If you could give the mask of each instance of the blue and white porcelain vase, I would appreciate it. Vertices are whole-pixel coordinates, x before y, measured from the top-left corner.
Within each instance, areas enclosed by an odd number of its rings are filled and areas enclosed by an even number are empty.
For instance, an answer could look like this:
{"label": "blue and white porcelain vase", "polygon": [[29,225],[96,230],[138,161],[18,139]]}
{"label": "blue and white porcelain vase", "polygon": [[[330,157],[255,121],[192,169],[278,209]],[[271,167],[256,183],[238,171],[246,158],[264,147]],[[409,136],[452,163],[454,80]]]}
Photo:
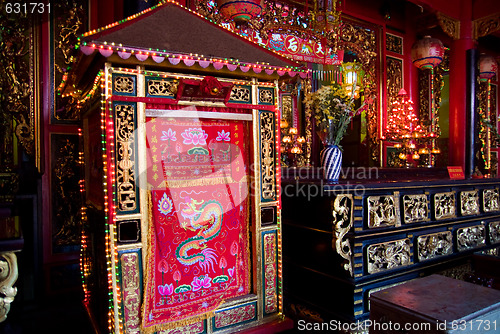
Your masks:
{"label": "blue and white porcelain vase", "polygon": [[342,152],[337,145],[326,145],[320,154],[320,162],[323,168],[323,172],[324,178],[327,182],[331,183],[338,182],[341,170],[342,160]]}

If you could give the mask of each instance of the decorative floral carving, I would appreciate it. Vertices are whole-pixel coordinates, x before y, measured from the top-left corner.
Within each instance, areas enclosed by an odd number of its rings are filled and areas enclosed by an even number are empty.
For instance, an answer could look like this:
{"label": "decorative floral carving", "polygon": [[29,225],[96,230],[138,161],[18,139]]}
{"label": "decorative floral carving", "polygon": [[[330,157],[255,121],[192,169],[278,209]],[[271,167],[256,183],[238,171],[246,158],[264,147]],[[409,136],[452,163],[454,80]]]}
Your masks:
{"label": "decorative floral carving", "polygon": [[484,212],[492,212],[500,210],[500,201],[499,190],[497,189],[484,189],[483,192],[483,208]]}
{"label": "decorative floral carving", "polygon": [[437,18],[441,27],[446,34],[456,40],[460,38],[460,21],[444,14],[440,12],[437,12]]}
{"label": "decorative floral carving", "polygon": [[489,230],[490,242],[492,243],[496,243],[500,242],[500,221],[495,221],[497,222],[490,222],[489,225]]}
{"label": "decorative floral carving", "polygon": [[402,37],[386,33],[386,50],[392,52],[402,55],[403,55],[403,39]]}
{"label": "decorative floral carving", "polygon": [[451,231],[446,231],[442,232],[419,236],[417,239],[418,245],[418,257],[419,261],[422,261],[445,255],[453,254],[453,240]]}
{"label": "decorative floral carving", "polygon": [[386,65],[387,73],[387,93],[388,101],[387,106],[388,114],[392,108],[392,104],[397,97],[400,90],[403,86],[402,82],[403,78],[403,60],[394,58],[388,56],[386,59],[387,67]]}
{"label": "decorative floral carving", "polygon": [[459,251],[475,248],[480,246],[485,245],[485,241],[486,237],[485,232],[485,225],[476,225],[474,226],[459,228],[457,231],[457,247]]}
{"label": "decorative floral carving", "polygon": [[0,254],[0,322],[5,321],[7,314],[10,310],[10,306],[14,299],[17,293],[17,288],[13,286],[17,280],[18,274],[17,258],[14,252],[8,252]]}
{"label": "decorative floral carving", "polygon": [[499,30],[500,30],[500,14],[496,13],[489,16],[484,17],[473,21],[473,34],[474,40],[488,35]]}
{"label": "decorative floral carving", "polygon": [[[133,77],[129,76],[126,76],[116,75],[114,76],[113,77],[113,88],[114,92],[119,93],[126,93],[130,94],[134,93],[135,89],[135,81]],[[151,80],[148,83],[148,93],[150,86],[150,82],[154,80]],[[162,82],[159,80],[155,80],[157,82]]]}
{"label": "decorative floral carving", "polygon": [[231,91],[229,101],[232,102],[236,102],[251,103],[251,91],[249,87],[243,86],[234,86]]}
{"label": "decorative floral carving", "polygon": [[434,194],[434,209],[435,219],[443,219],[455,217],[455,192],[448,192],[444,193],[438,193]]}
{"label": "decorative floral carving", "polygon": [[270,104],[274,103],[274,97],[273,90],[267,89],[259,89],[259,104]]}
{"label": "decorative floral carving", "polygon": [[151,80],[153,79],[147,81],[147,94],[152,96],[175,97],[178,91],[179,81],[173,80]]}
{"label": "decorative floral carving", "polygon": [[400,226],[399,215],[399,201],[397,197],[393,195],[387,195],[383,196],[368,196],[368,227],[371,228],[391,226]]}
{"label": "decorative floral carving", "polygon": [[413,223],[418,222],[425,221],[429,220],[429,214],[428,199],[427,195],[423,194],[419,194],[417,195],[404,195],[403,200],[404,222],[407,223]]}
{"label": "decorative floral carving", "polygon": [[334,241],[335,243],[335,248],[338,254],[348,262],[343,265],[345,270],[349,271],[351,277],[353,276],[352,259],[352,251],[349,238],[345,238],[346,234],[350,231],[353,225],[352,211],[353,209],[353,201],[352,194],[347,194],[343,195],[337,195],[333,204],[333,214],[334,220],[333,220],[335,235]]}
{"label": "decorative floral carving", "polygon": [[368,273],[371,274],[412,264],[410,250],[410,240],[406,238],[389,242],[370,245],[367,249]]}
{"label": "decorative floral carving", "polygon": [[256,315],[256,307],[255,303],[251,303],[243,306],[237,307],[232,308],[227,310],[224,310],[215,314],[214,324],[217,329],[230,326],[239,323],[253,319]]}
{"label": "decorative floral carving", "polygon": [[470,215],[479,214],[479,201],[478,190],[473,190],[475,191],[464,191],[460,192],[460,196],[461,214],[464,215]]}

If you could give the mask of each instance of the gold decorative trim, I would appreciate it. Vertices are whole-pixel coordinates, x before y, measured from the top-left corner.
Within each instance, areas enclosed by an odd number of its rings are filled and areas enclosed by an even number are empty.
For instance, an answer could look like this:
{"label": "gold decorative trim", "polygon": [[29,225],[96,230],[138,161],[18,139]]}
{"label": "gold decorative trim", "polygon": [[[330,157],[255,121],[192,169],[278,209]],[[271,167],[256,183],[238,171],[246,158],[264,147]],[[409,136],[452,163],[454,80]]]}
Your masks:
{"label": "gold decorative trim", "polygon": [[476,225],[474,226],[459,228],[457,231],[457,247],[459,251],[461,251],[479,247],[485,245],[486,240],[485,229],[485,225]]}
{"label": "gold decorative trim", "polygon": [[352,259],[352,251],[349,239],[344,236],[353,228],[353,194],[337,195],[333,203],[333,213],[334,221],[333,219],[334,231],[334,242],[335,248],[338,254],[348,262],[343,264],[343,268],[349,272],[351,277],[353,276]]}
{"label": "gold decorative trim", "polygon": [[403,37],[398,36],[388,33],[386,33],[386,50],[401,55],[403,55]]}
{"label": "gold decorative trim", "polygon": [[460,192],[460,206],[461,214],[464,215],[475,215],[479,214],[479,199],[478,190],[475,190],[471,191],[464,191]]}
{"label": "gold decorative trim", "polygon": [[404,221],[406,224],[411,223],[427,221],[429,220],[429,206],[428,199],[427,195],[423,194],[419,194],[415,195],[403,195],[403,207]]}
{"label": "gold decorative trim", "polygon": [[373,244],[367,247],[367,253],[368,273],[371,274],[412,264],[410,249],[410,239],[408,238],[397,240],[383,243]]}
{"label": "gold decorative trim", "polygon": [[473,31],[473,38],[477,40],[478,38],[483,37],[500,30],[500,13],[496,13],[491,15],[472,21]]}
{"label": "gold decorative trim", "polygon": [[400,226],[399,207],[399,200],[398,196],[394,195],[385,195],[381,196],[369,196],[367,200],[368,204],[368,228],[372,228],[392,226]]}
{"label": "gold decorative trim", "polygon": [[444,14],[440,12],[437,12],[437,17],[439,24],[445,33],[449,36],[456,40],[460,38],[460,21]]}
{"label": "gold decorative trim", "polygon": [[434,233],[420,236],[417,238],[418,256],[418,261],[423,261],[442,256],[452,254],[453,252],[453,239],[452,234],[449,230],[444,232]]}
{"label": "gold decorative trim", "polygon": [[436,220],[456,217],[455,200],[455,193],[453,190],[452,192],[438,193],[434,194],[434,215]]}

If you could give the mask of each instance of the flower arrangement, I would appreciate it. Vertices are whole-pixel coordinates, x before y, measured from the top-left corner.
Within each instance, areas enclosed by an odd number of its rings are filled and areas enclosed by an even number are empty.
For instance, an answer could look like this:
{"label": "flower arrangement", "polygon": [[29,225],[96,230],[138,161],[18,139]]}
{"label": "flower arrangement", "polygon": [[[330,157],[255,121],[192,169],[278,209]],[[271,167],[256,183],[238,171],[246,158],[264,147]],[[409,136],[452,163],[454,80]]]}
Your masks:
{"label": "flower arrangement", "polygon": [[[355,98],[354,94],[350,94],[340,83],[335,83],[329,86],[324,86],[307,97],[305,101],[306,105],[313,110],[318,131],[318,134],[324,145],[334,145],[340,148],[339,144],[346,132],[347,128],[353,117],[361,112],[367,104],[363,103],[357,110],[355,107]],[[354,86],[352,91],[354,91]]]}

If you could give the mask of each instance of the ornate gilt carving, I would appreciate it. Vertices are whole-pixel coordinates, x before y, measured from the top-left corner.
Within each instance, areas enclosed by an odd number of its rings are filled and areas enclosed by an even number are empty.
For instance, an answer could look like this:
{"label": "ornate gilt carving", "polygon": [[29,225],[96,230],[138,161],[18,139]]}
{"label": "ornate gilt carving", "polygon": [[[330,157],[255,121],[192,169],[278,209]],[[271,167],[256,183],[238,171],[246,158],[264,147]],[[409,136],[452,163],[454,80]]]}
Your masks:
{"label": "ornate gilt carving", "polygon": [[455,204],[455,191],[451,191],[453,192],[439,193],[434,194],[434,215],[436,220],[450,218],[455,217],[456,213]]}
{"label": "ornate gilt carving", "polygon": [[475,190],[471,191],[464,191],[460,192],[460,202],[461,214],[464,215],[470,215],[479,214],[479,199],[478,190]]}
{"label": "ornate gilt carving", "polygon": [[444,14],[440,12],[437,12],[437,17],[439,24],[445,33],[449,36],[456,40],[460,38],[460,21]]}
{"label": "ornate gilt carving", "polygon": [[[114,92],[121,93],[133,94],[135,91],[135,81],[133,77],[129,76],[113,75],[113,88]],[[161,91],[161,85],[164,80],[148,80],[148,94],[151,89],[149,88],[156,84],[157,91]]]}
{"label": "ornate gilt carving", "polygon": [[477,19],[472,22],[473,26],[473,34],[474,40],[488,35],[499,30],[500,30],[500,13],[496,13],[479,19]]}
{"label": "ornate gilt carving", "polygon": [[152,96],[156,96],[169,97],[171,98],[176,96],[178,91],[179,81],[175,80],[151,80],[153,79],[147,81],[147,94]]}
{"label": "ornate gilt carving", "polygon": [[141,284],[140,277],[140,262],[139,253],[134,252],[122,253],[120,259],[122,271],[123,297],[124,319],[124,325],[126,329],[126,333],[140,333],[140,313],[141,297],[140,288]]}
{"label": "ornate gilt carving", "polygon": [[274,95],[273,90],[269,89],[259,89],[259,104],[273,104],[274,102]]}
{"label": "ornate gilt carving", "polygon": [[[54,15],[55,19],[53,28],[54,38],[53,60],[54,64],[54,86],[58,92],[62,91],[66,87],[68,70],[75,63],[76,59],[77,51],[74,47],[78,43],[78,39],[86,30],[86,25],[87,19],[86,14],[86,2],[82,0],[76,0],[69,2],[57,2],[54,7]],[[78,120],[79,116],[79,110],[77,106],[77,99],[72,96],[63,96],[56,93],[54,96],[54,103],[53,120],[57,122],[73,122]]]}
{"label": "ornate gilt carving", "polygon": [[234,86],[231,91],[229,101],[232,102],[247,103],[251,103],[251,91],[250,87],[246,86]]}
{"label": "ornate gilt carving", "polygon": [[483,209],[485,213],[490,212],[499,211],[500,209],[500,202],[499,189],[497,188],[495,189],[484,189],[483,192]]}
{"label": "ornate gilt carving", "polygon": [[136,129],[135,110],[135,105],[127,104],[115,104],[115,111],[116,163],[116,174],[118,209],[121,211],[134,211],[137,207],[136,185],[135,164],[135,145],[134,130]]}
{"label": "ornate gilt carving", "polygon": [[263,256],[264,264],[263,262],[264,270],[264,310],[266,314],[273,313],[277,311],[278,305],[278,288],[276,283],[277,273],[277,265],[276,248],[277,246],[276,233],[267,233],[263,235]]}
{"label": "ornate gilt carving", "polygon": [[335,248],[338,254],[348,262],[343,264],[345,270],[349,271],[351,277],[353,276],[352,257],[352,251],[349,238],[344,238],[353,226],[353,199],[352,194],[345,194],[343,195],[337,195],[333,203],[333,220],[335,237],[334,240]]}
{"label": "ornate gilt carving", "polygon": [[387,107],[387,114],[391,113],[392,109],[391,104],[397,97],[400,90],[403,86],[402,82],[403,80],[403,60],[394,58],[388,56],[386,59],[387,67],[386,65],[387,71],[387,100],[388,98]]}
{"label": "ornate gilt carving", "polygon": [[368,200],[368,227],[371,228],[393,226],[400,226],[399,211],[399,200],[397,196],[393,195],[385,195],[383,196],[369,196],[367,202]]}
{"label": "ornate gilt carving", "polygon": [[282,96],[282,109],[281,107],[282,115],[282,119],[286,120],[288,124],[292,127],[293,127],[293,109],[292,96],[289,94],[285,94],[283,95]]}
{"label": "ornate gilt carving", "polygon": [[429,206],[428,199],[427,195],[423,194],[419,194],[415,195],[403,195],[403,202],[404,222],[408,224],[408,223],[412,223],[425,221],[429,220]]}
{"label": "ornate gilt carving", "polygon": [[226,310],[224,310],[215,314],[214,324],[216,329],[222,328],[253,319],[255,318],[256,314],[256,308],[254,303],[246,305],[240,307],[236,307]]}
{"label": "ornate gilt carving", "polygon": [[17,280],[18,276],[17,258],[14,252],[6,252],[0,254],[0,322],[3,322],[7,317],[7,315],[10,310],[10,306],[14,299],[17,293],[17,288],[13,286]]}
{"label": "ornate gilt carving", "polygon": [[[305,163],[308,167],[310,164],[312,149],[312,142],[313,126],[312,109],[306,104],[304,112],[305,124],[306,122],[305,130],[306,148],[305,157],[306,161]],[[304,79],[304,96],[310,95],[312,90],[311,83],[311,79]]]}
{"label": "ornate gilt carving", "polygon": [[275,172],[276,167],[275,162],[276,158],[275,145],[275,116],[273,112],[260,112],[260,120],[261,154],[261,172],[262,198],[266,200],[271,200],[275,198],[276,194],[276,170]]}
{"label": "ornate gilt carving", "polygon": [[459,228],[457,231],[457,247],[459,251],[465,250],[478,247],[485,245],[485,241],[486,237],[485,232],[485,225],[476,225],[474,226]]}
{"label": "ornate gilt carving", "polygon": [[500,242],[500,221],[496,221],[494,222],[490,222],[489,225],[489,232],[490,242],[492,243],[496,243]]}
{"label": "ornate gilt carving", "polygon": [[418,247],[418,257],[419,261],[423,261],[427,260],[444,255],[448,255],[453,253],[453,241],[452,234],[449,230],[444,232],[442,232],[419,236],[417,239]]}
{"label": "ornate gilt carving", "polygon": [[[8,14],[3,9],[0,13],[0,25],[2,32],[0,40],[0,63],[2,70],[0,74],[0,125],[3,130],[1,137],[3,150],[1,154],[3,167],[12,163],[13,155],[12,130],[16,134],[17,138],[27,154],[32,155],[34,151],[34,130],[35,122],[32,102],[33,94],[33,57],[36,50],[32,49],[34,44],[32,21],[32,15]],[[6,157],[11,161],[3,161]]]}
{"label": "ornate gilt carving", "polygon": [[80,210],[82,205],[81,201],[79,181],[80,181],[80,169],[78,145],[78,135],[58,134],[51,135],[51,145],[54,157],[51,161],[52,177],[51,176],[52,212],[52,252],[57,253],[64,252],[77,251],[80,243],[80,225],[81,221]]}
{"label": "ornate gilt carving", "polygon": [[402,37],[386,33],[386,50],[392,52],[402,55],[403,55],[403,39]]}
{"label": "ornate gilt carving", "polygon": [[407,238],[384,243],[374,244],[367,247],[368,273],[371,274],[408,265],[412,264],[410,248],[410,239]]}

